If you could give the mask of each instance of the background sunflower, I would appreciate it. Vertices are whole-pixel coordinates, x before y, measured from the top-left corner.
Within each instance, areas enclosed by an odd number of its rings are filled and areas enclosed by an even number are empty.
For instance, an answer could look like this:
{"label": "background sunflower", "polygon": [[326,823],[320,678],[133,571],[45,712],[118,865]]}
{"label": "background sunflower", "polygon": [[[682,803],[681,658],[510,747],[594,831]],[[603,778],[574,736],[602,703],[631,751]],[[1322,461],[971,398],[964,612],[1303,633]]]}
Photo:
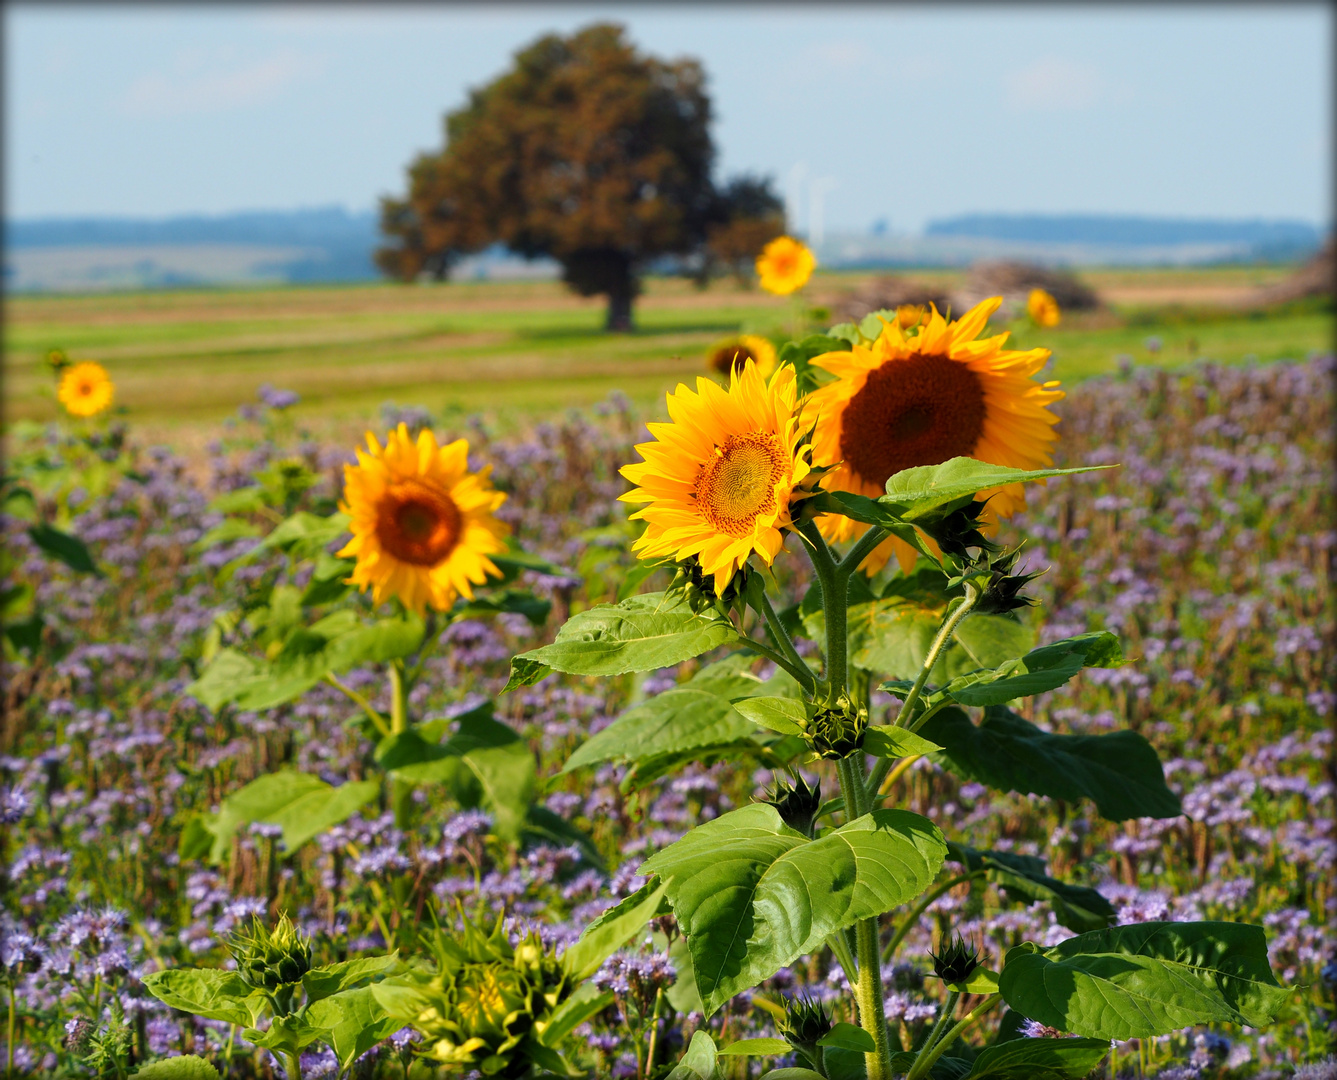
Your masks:
{"label": "background sunflower", "polygon": [[105,368],[95,362],[81,362],[64,368],[57,393],[58,399],[71,415],[84,418],[93,416],[109,407],[112,403],[114,395],[114,386]]}
{"label": "background sunflower", "polygon": [[758,372],[763,379],[768,379],[775,369],[777,358],[776,349],[770,341],[758,335],[740,334],[723,340],[714,345],[707,354],[707,364],[711,370],[727,378],[736,370],[741,369],[747,360],[752,360],[756,365]]}
{"label": "background sunflower", "polygon": [[788,295],[802,288],[809,280],[816,266],[816,259],[813,253],[805,244],[788,236],[781,236],[769,242],[755,262],[762,289],[777,295]]}
{"label": "background sunflower", "polygon": [[501,576],[488,555],[504,551],[509,528],[492,515],[507,497],[490,486],[490,466],[472,474],[468,470],[468,442],[461,439],[441,448],[431,430],[421,430],[415,442],[402,422],[382,448],[372,433],[367,433],[369,452],[357,451],[358,465],[345,465],[345,501],[340,508],[350,516],[351,540],[338,554],[357,558],[350,582],[364,590],[370,586],[377,604],[394,595],[407,608],[421,614],[427,605],[448,611],[459,594],[472,599],[472,586],[484,584],[488,575]]}
{"label": "background sunflower", "polygon": [[[811,362],[837,378],[812,393],[806,401],[817,417],[813,460],[836,466],[824,478],[823,487],[877,497],[884,492],[887,478],[903,469],[940,463],[956,456],[969,456],[992,464],[1032,470],[1053,464],[1050,452],[1057,418],[1046,406],[1064,396],[1055,382],[1037,383],[1033,378],[1051,355],[1047,349],[1004,350],[1007,333],[975,341],[1002,300],[996,297],[976,305],[960,319],[949,324],[934,307],[918,331],[907,336],[897,319],[886,323],[876,342],[818,356]],[[1026,501],[1022,485],[1012,485],[992,491],[986,517],[994,520],[1020,509]],[[827,515],[818,521],[827,538],[840,541],[862,534],[865,527],[843,517]],[[913,548],[894,540],[869,566],[879,566],[893,549],[907,569],[914,561]]]}

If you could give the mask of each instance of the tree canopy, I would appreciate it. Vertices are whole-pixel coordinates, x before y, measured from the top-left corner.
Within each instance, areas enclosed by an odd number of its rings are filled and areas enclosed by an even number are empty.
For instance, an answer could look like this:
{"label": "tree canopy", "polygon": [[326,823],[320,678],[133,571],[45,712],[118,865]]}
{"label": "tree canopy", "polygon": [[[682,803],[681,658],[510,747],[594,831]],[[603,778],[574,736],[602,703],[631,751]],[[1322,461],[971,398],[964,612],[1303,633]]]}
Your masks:
{"label": "tree canopy", "polygon": [[[564,280],[580,294],[608,296],[608,329],[629,329],[641,268],[655,257],[704,252],[708,235],[740,215],[729,189],[716,191],[711,176],[715,152],[709,130],[711,109],[701,65],[693,59],[666,61],[638,52],[618,25],[596,24],[567,37],[548,34],[516,54],[512,69],[470,95],[467,105],[446,116],[444,149],[420,155],[410,166],[406,197],[382,199],[381,226],[390,242],[377,251],[377,263],[390,275],[410,281],[426,274],[443,279],[460,256],[500,243],[526,257],[550,256],[562,264]],[[748,181],[747,197],[756,203],[755,181]],[[778,203],[772,195],[767,211],[772,218]]]}

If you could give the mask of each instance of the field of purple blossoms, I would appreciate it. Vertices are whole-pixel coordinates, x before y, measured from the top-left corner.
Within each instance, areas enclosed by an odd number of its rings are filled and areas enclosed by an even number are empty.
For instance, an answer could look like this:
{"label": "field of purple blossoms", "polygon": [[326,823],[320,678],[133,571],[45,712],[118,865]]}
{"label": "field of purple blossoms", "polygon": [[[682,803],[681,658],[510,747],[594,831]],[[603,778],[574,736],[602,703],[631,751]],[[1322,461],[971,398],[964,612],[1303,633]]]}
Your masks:
{"label": "field of purple blossoms", "polygon": [[[4,725],[0,738],[0,980],[9,1053],[21,1075],[116,1076],[123,1065],[188,1052],[208,1057],[229,1077],[282,1076],[281,1065],[226,1024],[177,1015],[142,987],[146,973],[178,965],[226,965],[226,937],[258,915],[291,914],[324,962],[415,945],[419,929],[450,919],[457,901],[472,913],[505,912],[516,932],[535,927],[548,942],[571,942],[591,918],[641,885],[634,868],[696,824],[759,796],[771,775],[727,762],[695,765],[630,796],[617,766],[557,775],[574,749],[633,702],[667,689],[701,665],[597,682],[560,675],[500,698],[510,656],[543,643],[570,611],[615,598],[632,564],[619,469],[645,431],[621,399],[537,428],[525,440],[494,440],[480,423],[459,431],[510,497],[500,512],[525,548],[568,572],[527,574],[523,583],[553,604],[544,628],[511,613],[452,624],[411,704],[419,716],[455,716],[486,700],[530,743],[546,780],[540,799],[587,840],[502,844],[487,815],[420,786],[412,830],[397,829],[387,800],[287,854],[273,826],[253,825],[219,864],[177,855],[185,825],[255,777],[289,766],[336,784],[380,776],[350,700],[331,686],[261,714],[209,709],[184,694],[223,623],[286,565],[279,556],[255,558],[222,582],[217,571],[258,542],[227,529],[215,498],[261,482],[277,507],[263,528],[294,509],[332,510],[348,448],[313,445],[288,415],[292,396],[266,389],[262,403],[229,423],[203,472],[112,429],[91,440],[62,427],[13,433],[6,471],[37,494],[37,513],[88,543],[100,572],[79,574],[31,541],[30,516],[5,503],[5,602],[24,600],[28,629],[7,646]],[[1109,1077],[1337,1077],[1337,970],[1330,587],[1334,544],[1330,357],[1263,367],[1136,371],[1079,385],[1060,405],[1059,464],[1123,464],[1031,489],[1029,511],[1005,527],[1004,540],[1027,542],[1041,640],[1108,628],[1136,664],[1092,670],[1022,710],[1039,726],[1076,733],[1132,726],[1155,744],[1187,815],[1110,824],[1084,806],[988,794],[921,759],[898,780],[894,803],[935,818],[978,847],[1044,856],[1054,876],[1099,887],[1123,921],[1220,918],[1263,924],[1277,976],[1298,989],[1286,1018],[1265,1032],[1197,1030],[1116,1045],[1101,1072]],[[846,999],[834,960],[780,973],[704,1022],[692,989],[675,981],[681,939],[660,919],[638,948],[614,955],[596,978],[617,1000],[584,1031],[582,1064],[600,1076],[643,1077],[649,1039],[662,1077],[703,1022],[720,1041],[774,1032],[763,1000],[799,990],[832,1002]],[[888,1012],[910,1037],[936,1017],[942,988],[923,977],[930,948],[949,931],[973,939],[989,963],[1022,939],[1051,944],[1071,935],[1041,902],[1020,908],[1000,895],[952,889],[926,907],[905,942],[920,962],[887,968]],[[369,1052],[356,1066],[358,1076],[434,1076],[406,1028]],[[343,682],[384,708],[384,679],[373,670],[349,672]],[[433,424],[426,411],[385,406],[383,423]],[[306,1055],[304,1077],[334,1076],[335,1061]],[[762,1062],[735,1057],[725,1075],[760,1075]],[[823,762],[807,778],[837,789]],[[807,581],[781,578],[796,600]],[[668,1005],[648,1019],[660,988]]]}

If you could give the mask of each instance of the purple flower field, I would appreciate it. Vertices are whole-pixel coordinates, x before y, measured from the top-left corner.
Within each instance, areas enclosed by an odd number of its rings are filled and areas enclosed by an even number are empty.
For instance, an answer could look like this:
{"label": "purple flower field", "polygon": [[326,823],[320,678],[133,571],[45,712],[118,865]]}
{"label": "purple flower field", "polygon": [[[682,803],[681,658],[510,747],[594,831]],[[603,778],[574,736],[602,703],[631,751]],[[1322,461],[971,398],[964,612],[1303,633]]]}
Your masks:
{"label": "purple flower field", "polygon": [[[491,814],[444,783],[382,788],[360,811],[288,852],[281,827],[254,820],[211,848],[192,839],[231,794],[263,775],[294,769],[336,786],[384,777],[357,698],[383,713],[392,708],[380,667],[364,664],[271,709],[211,708],[185,692],[249,613],[317,583],[261,538],[294,510],[332,511],[350,448],[315,445],[287,413],[296,396],[268,386],[196,464],[136,442],[133,431],[76,436],[66,424],[12,438],[6,470],[33,498],[7,493],[3,523],[7,622],[23,631],[7,640],[4,725],[0,735],[0,1040],[19,1075],[124,1076],[125,1064],[198,1053],[229,1077],[280,1077],[284,1063],[224,1021],[186,1017],[147,992],[143,977],[175,966],[227,966],[229,935],[286,911],[324,964],[417,945],[420,930],[504,913],[514,941],[535,930],[547,945],[570,946],[590,920],[643,884],[635,868],[695,826],[760,797],[775,777],[757,762],[706,759],[648,781],[613,763],[561,772],[574,750],[631,706],[672,688],[716,656],[643,675],[600,680],[557,674],[502,696],[512,656],[546,643],[569,614],[617,598],[635,564],[620,469],[645,430],[623,398],[538,426],[523,440],[495,439],[481,422],[439,435],[469,438],[471,465],[488,465],[508,499],[499,512],[525,551],[550,564],[515,581],[551,607],[473,613],[448,625],[408,699],[416,717],[453,719],[488,701],[536,757],[542,822],[509,838]],[[1021,704],[1019,714],[1045,731],[1095,735],[1130,727],[1156,747],[1185,816],[1109,823],[1090,804],[990,793],[920,757],[895,780],[893,804],[920,813],[977,848],[1045,858],[1052,877],[1097,888],[1125,924],[1159,920],[1229,920],[1263,925],[1276,977],[1294,990],[1282,1019],[1264,1031],[1200,1028],[1116,1044],[1095,1076],[1164,1078],[1337,1077],[1337,892],[1332,715],[1333,429],[1330,356],[1266,366],[1141,369],[1079,385],[1059,405],[1058,465],[1122,465],[1030,487],[1027,512],[1004,525],[1002,540],[1020,542],[1039,605],[1026,613],[1040,642],[1109,629],[1135,663],[1087,670],[1061,688]],[[578,1030],[580,1064],[599,1077],[664,1077],[703,1024],[718,1042],[776,1034],[770,1003],[795,992],[844,1010],[850,990],[829,952],[777,973],[706,1020],[694,986],[677,978],[686,951],[668,915],[605,962],[592,981],[615,1000]],[[972,941],[990,967],[1024,939],[1049,947],[1071,936],[1049,903],[961,885],[940,892],[907,928],[900,961],[882,971],[889,1015],[908,1047],[939,1016],[944,994],[928,955],[950,933]],[[351,1071],[366,1078],[447,1075],[412,1052],[418,1034],[404,1027],[360,1056]],[[85,541],[97,572],[80,572],[33,539],[39,518]],[[792,1062],[722,1057],[724,1077],[754,1077]],[[434,426],[425,409],[384,407],[381,425]],[[803,596],[805,562],[776,562],[789,601]],[[333,1053],[304,1055],[306,1080],[341,1073]],[[803,778],[836,793],[835,767],[819,760]],[[875,690],[874,711],[884,719],[896,700]],[[237,496],[259,486],[265,498],[251,506]],[[1058,1035],[1026,1020],[1024,1037]]]}

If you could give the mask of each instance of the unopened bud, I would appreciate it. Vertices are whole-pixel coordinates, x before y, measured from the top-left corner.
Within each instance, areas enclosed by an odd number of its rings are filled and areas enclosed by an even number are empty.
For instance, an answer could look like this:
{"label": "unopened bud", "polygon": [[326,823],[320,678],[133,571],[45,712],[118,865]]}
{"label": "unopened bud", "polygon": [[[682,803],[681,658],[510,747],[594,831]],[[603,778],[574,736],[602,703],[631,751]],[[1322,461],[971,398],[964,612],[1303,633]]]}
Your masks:
{"label": "unopened bud", "polygon": [[867,713],[854,706],[847,696],[842,695],[836,705],[818,710],[809,723],[806,736],[814,751],[824,758],[839,760],[862,749],[867,725]]}
{"label": "unopened bud", "polygon": [[956,936],[951,942],[937,953],[931,953],[935,975],[950,984],[967,982],[980,963],[980,958],[973,944],[967,942]]}

